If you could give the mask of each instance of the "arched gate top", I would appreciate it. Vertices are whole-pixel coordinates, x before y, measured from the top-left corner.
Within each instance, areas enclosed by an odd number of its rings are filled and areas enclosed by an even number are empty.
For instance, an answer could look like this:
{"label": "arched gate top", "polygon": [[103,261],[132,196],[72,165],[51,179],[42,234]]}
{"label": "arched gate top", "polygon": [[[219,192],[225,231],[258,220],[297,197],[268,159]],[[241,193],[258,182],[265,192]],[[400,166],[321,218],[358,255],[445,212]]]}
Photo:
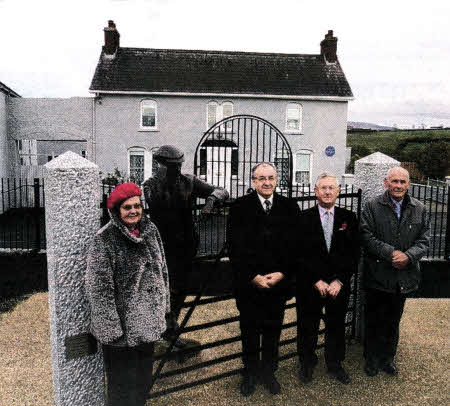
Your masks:
{"label": "arched gate top", "polygon": [[272,162],[278,169],[278,186],[284,194],[291,195],[292,181],[292,169],[293,165],[291,148],[282,132],[273,124],[263,118],[251,115],[240,114],[228,117],[216,123],[204,133],[197,146],[194,161],[194,168],[195,174],[209,183],[224,187],[229,191],[232,198],[240,196],[246,193],[248,189],[252,187],[251,180],[251,168],[259,162]]}

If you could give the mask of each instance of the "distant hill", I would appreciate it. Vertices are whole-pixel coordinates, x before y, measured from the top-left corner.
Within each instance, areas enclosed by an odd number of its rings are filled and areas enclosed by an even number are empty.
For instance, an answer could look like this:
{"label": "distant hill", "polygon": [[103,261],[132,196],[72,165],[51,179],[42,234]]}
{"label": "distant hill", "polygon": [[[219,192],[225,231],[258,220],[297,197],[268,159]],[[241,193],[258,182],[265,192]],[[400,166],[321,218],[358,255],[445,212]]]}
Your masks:
{"label": "distant hill", "polygon": [[347,125],[352,128],[355,129],[375,130],[392,130],[395,128],[391,127],[383,126],[371,123],[362,122],[358,122],[348,121]]}

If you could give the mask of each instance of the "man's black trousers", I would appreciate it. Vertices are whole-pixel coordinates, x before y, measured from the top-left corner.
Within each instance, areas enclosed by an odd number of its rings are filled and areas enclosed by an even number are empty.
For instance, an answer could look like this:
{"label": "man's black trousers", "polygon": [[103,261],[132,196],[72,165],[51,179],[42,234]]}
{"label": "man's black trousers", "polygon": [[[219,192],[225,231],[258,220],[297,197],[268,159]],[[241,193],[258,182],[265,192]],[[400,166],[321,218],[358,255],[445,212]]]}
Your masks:
{"label": "man's black trousers", "polygon": [[[255,376],[261,372],[266,375],[272,375],[277,368],[278,358],[278,350],[280,337],[284,314],[284,309],[286,301],[286,297],[275,292],[269,292],[253,289],[235,295],[236,299],[236,305],[240,313],[240,325],[242,341],[243,359],[245,373]],[[259,355],[260,341],[262,337],[262,347],[261,358]]]}
{"label": "man's black trousers", "polygon": [[392,362],[396,354],[399,337],[399,325],[403,313],[406,297],[398,292],[393,293],[372,289],[366,289],[365,322],[365,329],[364,356],[367,361],[382,366],[387,363]]}
{"label": "man's black trousers", "polygon": [[315,352],[317,344],[320,321],[325,306],[325,348],[324,352],[326,365],[330,369],[332,369],[345,359],[345,352],[346,348],[345,337],[345,319],[347,311],[350,292],[349,286],[343,286],[336,298],[327,297],[322,299],[317,289],[312,286],[303,287],[297,290],[296,300],[297,316],[297,349],[299,356],[299,360],[307,366],[312,368],[317,362],[317,356]]}
{"label": "man's black trousers", "polygon": [[106,379],[106,390],[107,406],[144,406],[152,385],[153,357],[154,345],[152,342],[134,347],[121,347],[106,345],[102,346]]}

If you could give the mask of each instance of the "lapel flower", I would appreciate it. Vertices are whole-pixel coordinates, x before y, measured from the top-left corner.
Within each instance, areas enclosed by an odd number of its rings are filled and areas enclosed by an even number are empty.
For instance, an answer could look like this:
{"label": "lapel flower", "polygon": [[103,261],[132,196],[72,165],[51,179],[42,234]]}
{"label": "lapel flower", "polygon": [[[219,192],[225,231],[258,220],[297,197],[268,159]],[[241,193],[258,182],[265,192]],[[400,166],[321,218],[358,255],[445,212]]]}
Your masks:
{"label": "lapel flower", "polygon": [[345,231],[347,227],[347,223],[343,223],[340,229],[338,230],[341,231]]}

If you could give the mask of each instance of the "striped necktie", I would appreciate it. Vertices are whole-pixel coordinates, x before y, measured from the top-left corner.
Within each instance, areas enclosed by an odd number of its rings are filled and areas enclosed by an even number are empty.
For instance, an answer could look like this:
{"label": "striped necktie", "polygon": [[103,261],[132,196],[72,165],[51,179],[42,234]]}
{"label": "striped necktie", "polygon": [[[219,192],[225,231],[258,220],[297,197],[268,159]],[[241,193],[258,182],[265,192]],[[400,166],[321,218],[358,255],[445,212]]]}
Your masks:
{"label": "striped necktie", "polygon": [[269,200],[265,200],[264,202],[265,206],[265,213],[268,214],[270,213],[271,207],[271,202]]}

